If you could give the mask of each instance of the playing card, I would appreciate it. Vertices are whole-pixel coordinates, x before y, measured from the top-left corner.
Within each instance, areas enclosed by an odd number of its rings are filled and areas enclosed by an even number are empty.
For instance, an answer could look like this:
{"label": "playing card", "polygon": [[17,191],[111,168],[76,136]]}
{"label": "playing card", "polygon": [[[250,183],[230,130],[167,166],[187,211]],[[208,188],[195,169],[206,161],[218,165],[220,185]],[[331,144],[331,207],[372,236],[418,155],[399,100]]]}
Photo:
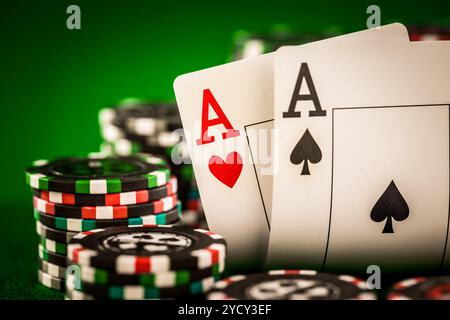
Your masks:
{"label": "playing card", "polygon": [[364,272],[368,266],[374,264],[380,266],[382,271],[435,270],[450,263],[447,247],[449,214],[449,156],[450,42],[423,43],[392,42],[388,43],[358,43],[329,45],[325,51],[312,47],[286,47],[277,51],[275,61],[275,125],[279,139],[274,142],[279,151],[279,167],[274,176],[274,190],[268,262],[269,266],[296,267]]}
{"label": "playing card", "polygon": [[[274,166],[272,162],[273,114],[273,53],[180,76],[173,82],[182,121],[204,210],[211,230],[219,233],[225,237],[228,243],[228,267],[239,264],[239,269],[260,267],[264,264],[267,248],[270,225],[272,186],[272,174]],[[324,46],[328,43],[343,41],[408,41],[407,31],[400,23],[387,26],[364,31],[311,44],[307,46]]]}

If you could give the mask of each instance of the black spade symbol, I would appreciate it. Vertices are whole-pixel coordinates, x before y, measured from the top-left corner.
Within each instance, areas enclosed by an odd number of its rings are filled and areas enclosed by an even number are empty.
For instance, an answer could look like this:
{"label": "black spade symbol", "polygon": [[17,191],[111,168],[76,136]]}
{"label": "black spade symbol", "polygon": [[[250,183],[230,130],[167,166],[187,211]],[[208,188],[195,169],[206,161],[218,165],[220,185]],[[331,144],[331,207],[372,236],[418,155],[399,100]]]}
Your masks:
{"label": "black spade symbol", "polygon": [[393,181],[391,181],[387,188],[381,196],[377,201],[371,211],[370,216],[373,221],[378,222],[386,221],[385,225],[383,229],[382,233],[394,233],[392,219],[399,221],[403,221],[408,218],[409,214],[409,208],[407,203]]}
{"label": "black spade symbol", "polygon": [[322,154],[320,149],[313,137],[311,135],[308,129],[307,129],[292,151],[290,157],[290,161],[295,165],[299,165],[303,162],[303,166],[302,170],[301,175],[310,175],[308,161],[314,164],[320,162],[322,158]]}

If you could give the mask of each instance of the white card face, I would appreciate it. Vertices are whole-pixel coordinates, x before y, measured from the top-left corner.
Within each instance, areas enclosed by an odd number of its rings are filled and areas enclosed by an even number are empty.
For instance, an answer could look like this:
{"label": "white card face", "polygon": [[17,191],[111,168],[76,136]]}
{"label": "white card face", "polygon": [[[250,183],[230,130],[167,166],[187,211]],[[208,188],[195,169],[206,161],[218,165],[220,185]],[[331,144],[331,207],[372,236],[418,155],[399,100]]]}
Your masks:
{"label": "white card face", "polygon": [[[279,138],[275,143],[279,151],[279,170],[275,172],[270,241],[268,259],[268,266],[296,267],[364,272],[369,265],[376,264],[384,271],[415,270],[436,270],[450,263],[447,246],[449,215],[449,159],[450,42],[423,43],[358,43],[329,46],[326,52],[313,48],[283,48],[277,51],[275,62],[275,124]],[[299,102],[294,92],[300,92],[308,100]]]}
{"label": "white card face", "polygon": [[[432,269],[441,260],[447,235],[449,175],[445,174],[449,169],[448,147],[449,143],[449,105],[430,106],[342,109],[334,111],[333,195],[332,212],[329,235],[328,254],[325,261],[327,268],[336,269],[349,263],[362,266],[377,264],[389,267],[391,261],[400,261],[406,266],[417,267],[419,260],[421,268]],[[399,205],[391,212],[384,208],[389,206],[389,202],[401,195],[408,207]],[[373,209],[378,201],[385,207]],[[362,246],[365,254],[361,254]],[[425,250],[418,250],[421,246]]]}
{"label": "white card face", "polygon": [[[212,231],[219,233],[226,238],[228,245],[227,261],[231,266],[238,265],[241,270],[247,266],[251,268],[263,266],[267,249],[270,226],[272,186],[272,168],[275,164],[266,161],[272,154],[272,138],[265,139],[272,136],[273,118],[273,54],[266,54],[258,57],[236,62],[180,76],[175,81],[174,88],[200,194],[208,224]],[[306,45],[312,47],[332,43],[350,41],[408,41],[408,35],[405,28],[400,24],[394,24],[374,30],[368,30]],[[200,139],[203,131],[204,140]],[[214,164],[209,164],[214,159]]]}

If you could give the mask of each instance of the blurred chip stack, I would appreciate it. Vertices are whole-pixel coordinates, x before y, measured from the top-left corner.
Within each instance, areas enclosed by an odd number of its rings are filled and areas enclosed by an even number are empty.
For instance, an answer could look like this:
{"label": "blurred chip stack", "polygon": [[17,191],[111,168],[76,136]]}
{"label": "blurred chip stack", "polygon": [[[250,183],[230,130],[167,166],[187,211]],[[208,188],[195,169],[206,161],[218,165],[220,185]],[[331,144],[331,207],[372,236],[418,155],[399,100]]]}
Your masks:
{"label": "blurred chip stack", "polygon": [[146,226],[115,227],[79,233],[73,237],[68,246],[68,258],[71,264],[79,268],[79,281],[72,275],[68,276],[66,295],[66,299],[77,300],[124,300],[169,299],[183,297],[197,297],[202,295],[211,288],[224,269],[226,250],[226,242],[220,235],[204,230],[183,226]]}
{"label": "blurred chip stack", "polygon": [[196,227],[202,227],[207,229],[206,221],[200,201],[198,190],[195,181],[192,167],[183,133],[181,121],[176,104],[167,103],[148,103],[138,99],[126,99],[114,107],[102,109],[99,114],[99,122],[103,141],[100,154],[127,156],[137,153],[148,153],[157,154],[165,158],[170,165],[173,173],[178,178],[178,195],[182,204],[183,214],[187,215],[186,219],[182,218],[181,223]]}
{"label": "blurred chip stack", "polygon": [[186,201],[184,207],[180,223],[180,225],[189,226],[194,227],[192,228],[208,229],[208,227],[205,216],[203,212],[203,208],[201,203],[198,189],[195,180],[192,180],[192,184],[187,195]]}
{"label": "blurred chip stack", "polygon": [[234,38],[234,50],[231,60],[239,60],[254,57],[263,54],[275,51],[280,47],[286,45],[300,45],[337,35],[338,31],[331,28],[322,34],[319,34],[307,32],[293,32],[288,26],[282,25],[274,25],[269,32],[261,33],[254,33],[241,30],[235,33]]}
{"label": "blurred chip stack", "polygon": [[34,215],[36,222],[36,230],[39,236],[39,264],[38,277],[40,282],[47,287],[63,291],[67,264],[67,243],[79,232],[102,228],[150,224],[155,225],[167,225],[179,222],[181,206],[177,198],[177,178],[171,175],[170,167],[162,157],[138,154],[130,157],[100,157],[88,158],[82,157],[64,158],[51,161],[43,160],[36,161],[26,172],[27,183],[31,186],[33,193]]}
{"label": "blurred chip stack", "polygon": [[410,41],[427,41],[446,40],[450,40],[450,27],[425,25],[412,25],[407,27],[410,37]]}

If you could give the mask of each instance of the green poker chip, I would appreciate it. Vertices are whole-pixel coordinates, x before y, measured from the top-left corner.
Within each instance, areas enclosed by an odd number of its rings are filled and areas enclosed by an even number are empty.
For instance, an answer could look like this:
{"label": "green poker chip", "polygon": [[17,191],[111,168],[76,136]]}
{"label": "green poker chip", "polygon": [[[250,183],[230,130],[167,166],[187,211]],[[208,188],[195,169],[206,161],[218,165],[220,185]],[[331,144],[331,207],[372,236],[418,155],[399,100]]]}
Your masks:
{"label": "green poker chip", "polygon": [[166,162],[163,158],[157,156],[146,154],[138,154],[136,155],[123,157],[119,156],[115,157],[109,157],[101,156],[89,158],[87,157],[73,157],[60,159],[52,161],[42,160],[36,161],[26,172],[26,182],[35,189],[62,192],[84,194],[105,194],[132,191],[155,188],[164,185],[169,182],[170,176],[170,170]]}

